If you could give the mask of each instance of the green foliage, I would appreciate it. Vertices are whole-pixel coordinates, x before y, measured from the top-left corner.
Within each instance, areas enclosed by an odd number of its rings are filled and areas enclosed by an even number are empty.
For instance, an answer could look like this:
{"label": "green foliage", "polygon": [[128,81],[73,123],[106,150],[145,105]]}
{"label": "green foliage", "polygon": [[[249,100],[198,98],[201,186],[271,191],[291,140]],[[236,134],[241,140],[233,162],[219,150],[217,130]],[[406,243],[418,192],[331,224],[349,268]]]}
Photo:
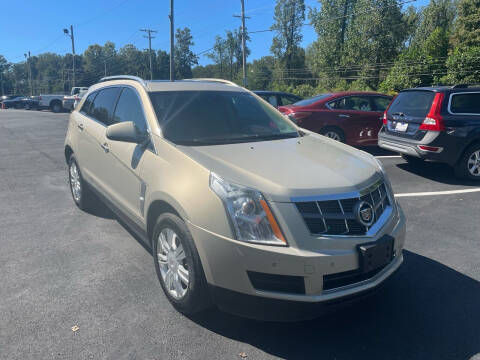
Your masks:
{"label": "green foliage", "polygon": [[453,37],[453,44],[457,47],[461,47],[480,46],[480,0],[459,0],[457,4],[458,12],[458,16],[455,22],[455,29]]}
{"label": "green foliage", "polygon": [[446,63],[447,70],[447,74],[443,79],[444,83],[449,84],[455,84],[480,83],[480,46],[474,46],[476,47],[462,48],[457,48],[449,57]]}
{"label": "green foliage", "polygon": [[190,78],[192,77],[192,66],[197,65],[198,63],[198,56],[192,52],[191,48],[194,44],[190,29],[186,27],[187,28],[181,29],[177,29],[175,36],[176,40],[175,47],[175,65],[176,77],[177,79]]}

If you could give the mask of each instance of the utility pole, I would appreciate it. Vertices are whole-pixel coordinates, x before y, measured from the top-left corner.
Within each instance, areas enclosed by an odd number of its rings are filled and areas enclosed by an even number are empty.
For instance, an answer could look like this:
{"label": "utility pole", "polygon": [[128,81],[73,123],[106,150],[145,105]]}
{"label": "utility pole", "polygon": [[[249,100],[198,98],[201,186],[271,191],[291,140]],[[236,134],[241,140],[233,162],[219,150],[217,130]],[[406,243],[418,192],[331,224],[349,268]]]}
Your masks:
{"label": "utility pole", "polygon": [[107,63],[105,59],[104,61],[104,75],[106,78],[107,74]]}
{"label": "utility pole", "polygon": [[241,14],[240,16],[236,15],[233,16],[241,18],[242,24],[242,60],[243,80],[243,86],[246,87],[247,85],[246,64],[246,34],[245,19],[250,17],[246,17],[245,14],[244,0],[241,0]]}
{"label": "utility pole", "polygon": [[30,89],[30,95],[33,96],[33,91],[32,76],[30,60],[30,51],[28,51],[28,57],[26,52],[24,55],[26,59],[28,74]]}
{"label": "utility pole", "polygon": [[153,80],[153,75],[152,58],[151,39],[156,37],[151,35],[152,33],[156,33],[157,31],[149,29],[140,29],[140,31],[145,32],[149,35],[147,36],[143,36],[144,38],[148,38],[149,42],[149,56],[150,74],[150,80]]}
{"label": "utility pole", "polygon": [[72,56],[73,54],[72,63],[72,69],[73,73],[72,78],[72,82],[73,86],[71,87],[75,87],[75,55],[74,36],[73,25],[71,25],[70,28],[70,32],[69,34],[69,30],[65,28],[63,30],[65,34],[71,38],[72,46]]}
{"label": "utility pole", "polygon": [[174,56],[174,0],[170,0],[170,13],[169,17],[170,21],[170,81],[175,81],[175,77]]}

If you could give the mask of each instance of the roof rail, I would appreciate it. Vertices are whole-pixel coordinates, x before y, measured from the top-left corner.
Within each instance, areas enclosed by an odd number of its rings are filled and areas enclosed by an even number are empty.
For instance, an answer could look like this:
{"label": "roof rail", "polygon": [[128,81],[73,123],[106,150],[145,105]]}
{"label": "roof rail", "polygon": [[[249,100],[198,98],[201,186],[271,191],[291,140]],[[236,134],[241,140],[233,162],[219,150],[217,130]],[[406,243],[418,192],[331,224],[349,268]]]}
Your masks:
{"label": "roof rail", "polygon": [[110,76],[101,78],[98,82],[102,82],[114,80],[131,80],[139,82],[142,86],[146,87],[146,85],[145,81],[141,78],[136,76],[126,75],[113,75],[115,76]]}
{"label": "roof rail", "polygon": [[226,84],[238,87],[240,87],[239,85],[231,81],[223,79],[211,78],[192,78],[190,79],[185,79],[183,80],[192,81],[202,81],[217,82]]}
{"label": "roof rail", "polygon": [[473,83],[469,84],[458,84],[454,85],[451,87],[452,89],[465,88],[476,86],[479,86],[480,84],[478,83]]}

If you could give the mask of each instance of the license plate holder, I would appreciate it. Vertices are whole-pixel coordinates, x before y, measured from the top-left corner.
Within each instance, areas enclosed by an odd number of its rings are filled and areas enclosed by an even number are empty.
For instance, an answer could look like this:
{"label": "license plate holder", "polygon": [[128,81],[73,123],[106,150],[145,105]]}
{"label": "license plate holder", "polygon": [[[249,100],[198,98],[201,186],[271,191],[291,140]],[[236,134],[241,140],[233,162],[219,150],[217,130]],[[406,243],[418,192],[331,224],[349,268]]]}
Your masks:
{"label": "license plate holder", "polygon": [[393,259],[394,238],[389,235],[385,235],[380,239],[376,241],[357,245],[357,250],[359,254],[360,270],[361,273],[368,273],[378,269],[387,265]]}
{"label": "license plate holder", "polygon": [[408,123],[402,122],[397,122],[395,126],[395,130],[401,132],[406,132],[408,128]]}

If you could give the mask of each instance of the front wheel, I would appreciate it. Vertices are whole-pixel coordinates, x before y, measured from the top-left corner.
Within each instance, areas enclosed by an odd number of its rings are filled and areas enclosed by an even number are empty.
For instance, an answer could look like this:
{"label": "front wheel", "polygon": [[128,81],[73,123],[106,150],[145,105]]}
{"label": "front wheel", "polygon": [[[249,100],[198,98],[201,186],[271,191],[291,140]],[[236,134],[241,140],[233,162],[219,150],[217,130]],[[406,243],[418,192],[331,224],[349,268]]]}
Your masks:
{"label": "front wheel", "polygon": [[94,202],[94,195],[84,180],[81,174],[80,169],[73,153],[70,157],[68,165],[69,182],[71,193],[75,203],[78,207],[84,211],[92,207],[92,205]]}
{"label": "front wheel", "polygon": [[474,180],[480,180],[480,144],[474,144],[468,148],[464,153],[461,158],[456,165],[454,169],[457,177],[469,179]]}
{"label": "front wheel", "polygon": [[211,303],[208,292],[207,285],[200,259],[191,235],[185,223],[175,214],[166,213],[159,216],[153,230],[153,236],[152,240],[154,263],[157,275],[163,290],[168,299],[177,310],[185,314],[193,314],[201,311],[209,307]]}
{"label": "front wheel", "polygon": [[26,103],[24,107],[25,110],[30,110],[31,109],[30,104]]}

